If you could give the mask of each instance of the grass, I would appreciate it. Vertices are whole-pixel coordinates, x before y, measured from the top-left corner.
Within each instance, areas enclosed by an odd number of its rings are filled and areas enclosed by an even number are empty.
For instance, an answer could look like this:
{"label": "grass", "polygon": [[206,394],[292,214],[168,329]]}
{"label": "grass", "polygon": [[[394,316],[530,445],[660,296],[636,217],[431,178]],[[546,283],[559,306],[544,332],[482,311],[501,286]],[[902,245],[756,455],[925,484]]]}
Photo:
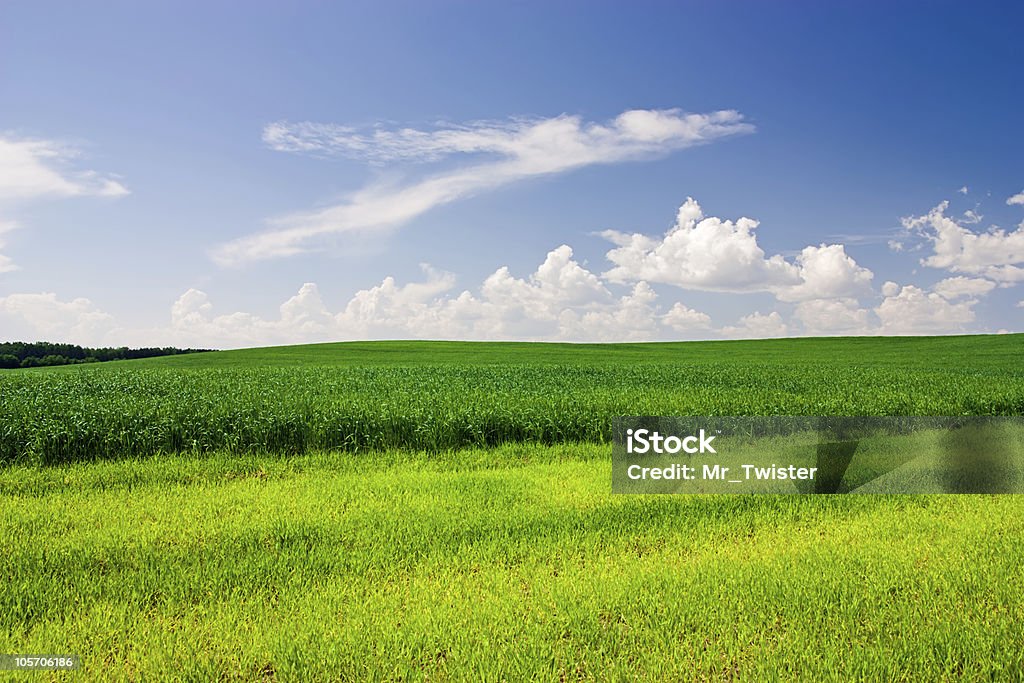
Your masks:
{"label": "grass", "polygon": [[0,373],[0,576],[0,652],[81,654],[81,680],[127,680],[1018,680],[1024,677],[1024,611],[1018,589],[1024,582],[1024,496],[618,496],[610,493],[610,418],[621,414],[1024,414],[1023,335],[994,337],[794,340],[770,342],[603,346],[428,343],[342,344],[218,353]]}
{"label": "grass", "polygon": [[347,342],[244,349],[113,362],[104,367],[229,368],[316,366],[347,367],[449,365],[453,366],[540,364],[624,365],[665,363],[750,365],[777,364],[895,367],[901,369],[956,370],[966,363],[974,370],[1006,370],[1007,354],[1020,353],[1024,344],[1024,334],[923,337],[862,337],[774,339],[770,340],[592,344],[513,342],[449,342],[399,341]]}
{"label": "grass", "polygon": [[0,462],[54,463],[175,452],[209,451],[299,453],[315,448],[360,452],[405,448],[435,451],[510,443],[608,442],[612,418],[619,415],[1024,415],[1024,334],[982,337],[895,339],[814,339],[724,343],[632,345],[552,345],[407,342],[341,344],[211,353],[0,374]]}
{"label": "grass", "polygon": [[442,455],[388,453],[369,463],[329,452],[296,457],[211,455],[35,468],[9,467],[0,474],[0,528],[7,542],[0,564],[8,585],[0,598],[0,651],[72,652],[84,656],[82,675],[107,680],[586,680],[857,679],[914,680],[1015,678],[1024,671],[1024,611],[1017,588],[1024,582],[1024,498],[1016,496],[813,497],[791,496],[614,496],[609,493],[606,448],[590,444],[551,447],[515,446]]}

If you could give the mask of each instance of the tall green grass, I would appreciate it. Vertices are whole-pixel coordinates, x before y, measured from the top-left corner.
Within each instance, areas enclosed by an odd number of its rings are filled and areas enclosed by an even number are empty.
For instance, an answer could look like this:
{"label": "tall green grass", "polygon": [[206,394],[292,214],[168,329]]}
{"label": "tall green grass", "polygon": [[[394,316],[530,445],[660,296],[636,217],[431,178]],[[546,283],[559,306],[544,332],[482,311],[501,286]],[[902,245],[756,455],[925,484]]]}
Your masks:
{"label": "tall green grass", "polygon": [[549,444],[579,441],[606,442],[610,438],[612,418],[618,415],[891,415],[1024,414],[1024,335],[1011,336],[886,340],[798,340],[701,344],[577,346],[419,342],[320,346],[203,354],[97,366],[0,373],[0,462],[56,463],[159,453],[208,451],[300,453],[313,448],[361,452],[393,448],[440,450],[518,442]]}

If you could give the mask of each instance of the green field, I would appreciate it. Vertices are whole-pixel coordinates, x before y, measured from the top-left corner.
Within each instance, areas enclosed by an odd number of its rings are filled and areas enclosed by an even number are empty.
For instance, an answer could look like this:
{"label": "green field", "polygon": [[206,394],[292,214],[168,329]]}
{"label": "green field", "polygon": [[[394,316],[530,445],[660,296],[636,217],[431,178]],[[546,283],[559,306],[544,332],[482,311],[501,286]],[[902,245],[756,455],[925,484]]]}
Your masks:
{"label": "green field", "polygon": [[434,451],[512,443],[608,442],[612,417],[624,415],[1024,415],[1024,334],[981,337],[832,339],[632,345],[501,344],[396,342],[341,344],[247,350],[0,373],[0,462],[48,464],[159,453],[208,451],[298,453],[317,448],[361,452],[398,448]]}
{"label": "green field", "polygon": [[83,680],[733,680],[1018,680],[1024,677],[1024,496],[615,496],[610,493],[610,417],[627,414],[798,415],[1024,414],[1024,335],[907,339],[836,339],[603,346],[387,342],[261,349],[0,373],[0,531],[3,535],[0,652],[81,654]]}

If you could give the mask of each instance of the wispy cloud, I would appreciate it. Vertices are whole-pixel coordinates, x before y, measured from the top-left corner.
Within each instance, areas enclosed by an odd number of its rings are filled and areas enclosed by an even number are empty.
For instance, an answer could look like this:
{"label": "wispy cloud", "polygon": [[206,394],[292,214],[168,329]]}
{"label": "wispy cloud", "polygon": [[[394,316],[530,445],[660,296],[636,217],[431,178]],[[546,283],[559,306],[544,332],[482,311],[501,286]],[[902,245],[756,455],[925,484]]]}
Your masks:
{"label": "wispy cloud", "polygon": [[823,239],[831,243],[840,243],[846,246],[860,246],[882,244],[888,244],[893,240],[905,235],[905,231],[901,228],[894,227],[888,230],[876,232],[850,233],[830,233],[822,236]]}
{"label": "wispy cloud", "polygon": [[[52,140],[22,138],[0,131],[0,250],[5,246],[4,234],[21,226],[10,218],[18,207],[26,203],[85,196],[118,197],[128,194],[127,188],[113,175],[105,175],[93,170],[77,168],[75,162],[81,153],[72,146]],[[18,270],[17,266],[10,257],[0,253],[0,273]]]}
{"label": "wispy cloud", "polygon": [[75,148],[55,141],[39,139],[20,139],[7,135],[0,135],[0,201],[7,202],[52,197],[98,196],[117,197],[130,193],[116,177],[91,170],[74,169],[72,163],[80,154]]}
{"label": "wispy cloud", "polygon": [[547,119],[515,120],[500,123],[478,122],[429,130],[376,128],[368,132],[327,124],[278,122],[265,127],[263,139],[272,149],[288,152],[351,157],[375,163],[428,162],[454,156],[470,157],[472,161],[452,169],[431,174],[399,187],[372,185],[352,195],[347,201],[314,211],[294,213],[268,221],[269,230],[233,240],[216,248],[211,255],[217,263],[227,266],[303,253],[315,249],[317,240],[332,234],[393,229],[433,208],[528,178],[557,174],[592,165],[616,163],[651,158],[732,135],[752,132],[754,128],[737,111],[725,110],[701,115],[672,110],[630,110],[607,123],[584,122],[580,117],[565,115]]}

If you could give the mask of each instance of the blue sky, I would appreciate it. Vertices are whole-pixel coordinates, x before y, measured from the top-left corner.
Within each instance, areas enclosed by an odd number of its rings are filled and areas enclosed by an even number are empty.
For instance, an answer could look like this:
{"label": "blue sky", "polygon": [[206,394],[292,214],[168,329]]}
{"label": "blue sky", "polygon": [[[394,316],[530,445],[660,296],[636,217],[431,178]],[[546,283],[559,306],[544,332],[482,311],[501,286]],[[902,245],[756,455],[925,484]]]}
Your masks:
{"label": "blue sky", "polygon": [[0,5],[0,338],[62,340],[90,344],[171,344],[227,347],[344,339],[405,337],[594,340],[719,338],[821,334],[903,334],[1024,331],[1024,138],[1020,131],[1023,9],[1008,3],[378,3],[13,3]]}

